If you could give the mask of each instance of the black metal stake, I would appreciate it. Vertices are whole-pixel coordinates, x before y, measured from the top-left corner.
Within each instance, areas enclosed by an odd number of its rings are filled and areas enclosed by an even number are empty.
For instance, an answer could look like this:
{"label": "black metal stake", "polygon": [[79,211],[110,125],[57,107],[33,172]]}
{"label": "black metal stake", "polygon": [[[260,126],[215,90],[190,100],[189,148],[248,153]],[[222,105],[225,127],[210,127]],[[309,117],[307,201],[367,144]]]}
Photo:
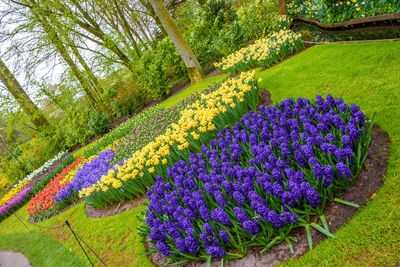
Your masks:
{"label": "black metal stake", "polygon": [[75,238],[78,243],[83,251],[84,251],[85,254],[92,266],[94,266],[94,265],[87,254],[80,242],[74,232],[70,226],[69,222],[68,221],[67,219],[65,222],[67,226],[71,231]]}
{"label": "black metal stake", "polygon": [[29,232],[32,232],[27,226],[19,217],[20,216],[17,216],[14,212],[15,217],[17,217],[20,222],[27,228]]}

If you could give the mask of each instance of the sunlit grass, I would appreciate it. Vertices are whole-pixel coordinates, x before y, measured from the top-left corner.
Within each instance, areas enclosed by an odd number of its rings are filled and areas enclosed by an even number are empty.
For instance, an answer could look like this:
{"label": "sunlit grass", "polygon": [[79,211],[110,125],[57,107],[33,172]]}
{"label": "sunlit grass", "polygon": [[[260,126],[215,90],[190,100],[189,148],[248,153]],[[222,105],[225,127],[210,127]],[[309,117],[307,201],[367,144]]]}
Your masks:
{"label": "sunlit grass", "polygon": [[[347,103],[356,103],[368,116],[377,113],[377,124],[385,131],[389,133],[392,142],[389,166],[383,187],[379,190],[375,198],[348,223],[335,233],[336,239],[327,239],[302,258],[289,261],[287,265],[302,266],[313,266],[328,265],[335,266],[352,265],[356,266],[371,265],[394,265],[400,261],[400,226],[400,182],[400,89],[400,42],[379,42],[375,43],[351,44],[334,44],[314,47],[278,65],[257,74],[263,80],[259,86],[270,90],[274,103],[288,97],[308,97],[313,98],[318,94],[325,95],[330,93],[336,97],[342,96]],[[140,206],[112,217],[97,219],[87,218],[84,212],[84,202],[40,225],[56,226],[68,219],[74,229],[102,258],[110,266],[152,266],[151,262],[143,255],[144,247],[136,230],[139,224],[137,217],[145,207]],[[78,256],[82,263],[88,263],[86,258],[67,228],[60,230],[40,230],[30,227],[43,234],[39,235],[28,234],[26,229],[13,215],[0,224],[0,247],[23,251],[33,263],[43,260],[43,255],[35,254],[38,244],[50,236],[54,238],[52,242],[65,245],[65,250],[59,250],[67,255],[70,250],[70,257]],[[226,76],[211,77],[197,85],[191,87],[162,103],[166,107],[172,105],[192,92],[204,88],[212,81],[221,79]],[[70,258],[53,256],[58,253],[56,245],[51,245],[47,250],[48,255],[52,255],[54,263],[46,266],[78,266]],[[27,240],[21,249],[20,243],[22,237],[15,234],[16,242],[11,234],[22,232]],[[26,206],[17,211],[19,215],[27,219]]]}

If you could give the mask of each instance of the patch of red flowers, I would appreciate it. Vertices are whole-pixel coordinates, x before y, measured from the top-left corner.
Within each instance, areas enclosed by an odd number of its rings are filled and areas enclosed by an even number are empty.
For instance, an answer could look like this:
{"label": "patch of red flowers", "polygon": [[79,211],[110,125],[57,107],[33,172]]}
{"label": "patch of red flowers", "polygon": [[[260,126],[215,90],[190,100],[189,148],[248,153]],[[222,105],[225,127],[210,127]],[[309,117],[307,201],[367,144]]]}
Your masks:
{"label": "patch of red flowers", "polygon": [[29,216],[46,210],[50,208],[54,208],[54,201],[53,196],[56,196],[59,191],[67,185],[70,181],[66,181],[61,184],[60,182],[65,178],[65,176],[69,174],[73,168],[80,164],[85,158],[78,157],[74,162],[63,169],[61,173],[57,174],[55,178],[42,190],[33,197],[30,202],[27,209]]}

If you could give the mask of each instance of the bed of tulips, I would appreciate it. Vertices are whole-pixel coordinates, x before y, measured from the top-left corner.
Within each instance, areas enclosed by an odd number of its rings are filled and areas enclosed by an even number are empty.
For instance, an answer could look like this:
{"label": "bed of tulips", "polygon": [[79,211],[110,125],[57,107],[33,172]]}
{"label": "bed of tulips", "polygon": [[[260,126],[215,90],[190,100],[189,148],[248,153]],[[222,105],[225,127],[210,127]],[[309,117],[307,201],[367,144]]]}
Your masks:
{"label": "bed of tulips", "polygon": [[179,120],[168,127],[165,132],[148,143],[142,149],[134,151],[129,158],[109,169],[108,173],[90,187],[81,189],[79,195],[95,206],[103,207],[112,202],[122,202],[145,193],[146,189],[153,184],[156,174],[166,174],[166,168],[178,159],[188,157],[190,151],[200,151],[202,143],[208,142],[214,135],[218,129],[231,124],[237,120],[248,111],[249,106],[254,109],[257,105],[259,92],[254,78],[255,72],[249,72],[223,82],[215,91],[208,94],[201,94],[199,98],[181,111]]}
{"label": "bed of tulips", "polygon": [[10,215],[15,210],[26,203],[32,196],[36,194],[41,190],[49,183],[52,178],[64,169],[67,165],[71,163],[74,159],[71,155],[65,152],[62,152],[56,156],[56,157],[49,161],[39,169],[29,175],[21,181],[10,191],[0,200],[0,221],[4,219]]}
{"label": "bed of tulips", "polygon": [[[331,200],[345,202],[334,197],[338,190],[348,188],[359,173],[370,143],[373,123],[366,124],[364,115],[355,104],[349,106],[340,99],[335,99],[329,95],[324,99],[318,96],[315,102],[300,98],[295,101],[289,98],[273,107],[260,106],[258,113],[251,111],[245,115],[232,127],[223,128],[208,145],[202,145],[202,152],[183,157],[167,169],[167,174],[156,177],[156,183],[147,191],[150,201],[141,233],[148,236],[162,254],[171,258],[169,263],[201,259],[210,261],[212,257],[231,259],[246,256],[248,246],[262,247],[261,254],[278,243],[286,241],[292,250],[291,242],[296,241],[290,234],[291,229],[298,227],[305,227],[310,246],[312,246],[310,227],[332,237],[323,214],[325,203]],[[324,226],[314,223],[311,216],[319,216]]]}
{"label": "bed of tulips", "polygon": [[182,111],[189,105],[200,99],[202,95],[210,93],[218,89],[221,85],[221,83],[211,84],[210,86],[200,92],[196,92],[178,102],[180,103],[168,108],[163,108],[159,106],[152,108],[152,113],[144,119],[141,119],[131,130],[126,136],[115,141],[109,148],[114,151],[114,161],[115,163],[123,161],[130,157],[134,152],[141,149],[148,143],[153,140],[158,136],[162,134],[174,123],[178,122]]}
{"label": "bed of tulips", "polygon": [[237,73],[257,67],[267,67],[279,61],[304,47],[304,45],[301,39],[301,35],[288,30],[283,29],[273,34],[268,37],[255,41],[255,43],[239,50],[223,59],[221,62],[213,64],[222,72],[226,72],[232,75]]}
{"label": "bed of tulips", "polygon": [[63,208],[54,204],[54,198],[60,190],[62,190],[67,184],[71,182],[77,170],[82,166],[84,160],[78,157],[73,163],[67,166],[48,183],[44,189],[43,189],[32,198],[27,208],[28,214],[38,218],[45,219],[58,212],[58,208]]}

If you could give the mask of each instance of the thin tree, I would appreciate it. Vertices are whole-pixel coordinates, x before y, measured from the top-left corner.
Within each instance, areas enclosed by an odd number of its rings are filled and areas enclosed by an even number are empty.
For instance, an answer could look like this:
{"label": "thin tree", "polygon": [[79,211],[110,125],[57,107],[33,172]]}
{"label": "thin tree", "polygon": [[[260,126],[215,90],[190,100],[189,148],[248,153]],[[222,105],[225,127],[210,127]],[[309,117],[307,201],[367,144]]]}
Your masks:
{"label": "thin tree", "polygon": [[0,58],[0,79],[2,83],[3,83],[7,90],[13,97],[31,120],[36,127],[40,128],[45,127],[49,127],[50,125],[40,109],[35,105],[28,95],[2,60]]}
{"label": "thin tree", "polygon": [[173,42],[180,55],[184,62],[186,67],[192,84],[194,84],[205,78],[204,77],[204,73],[196,57],[172,18],[164,4],[163,0],[148,0],[161,22],[164,28]]}
{"label": "thin tree", "polygon": [[283,15],[287,15],[287,11],[286,0],[278,0],[278,14]]}

